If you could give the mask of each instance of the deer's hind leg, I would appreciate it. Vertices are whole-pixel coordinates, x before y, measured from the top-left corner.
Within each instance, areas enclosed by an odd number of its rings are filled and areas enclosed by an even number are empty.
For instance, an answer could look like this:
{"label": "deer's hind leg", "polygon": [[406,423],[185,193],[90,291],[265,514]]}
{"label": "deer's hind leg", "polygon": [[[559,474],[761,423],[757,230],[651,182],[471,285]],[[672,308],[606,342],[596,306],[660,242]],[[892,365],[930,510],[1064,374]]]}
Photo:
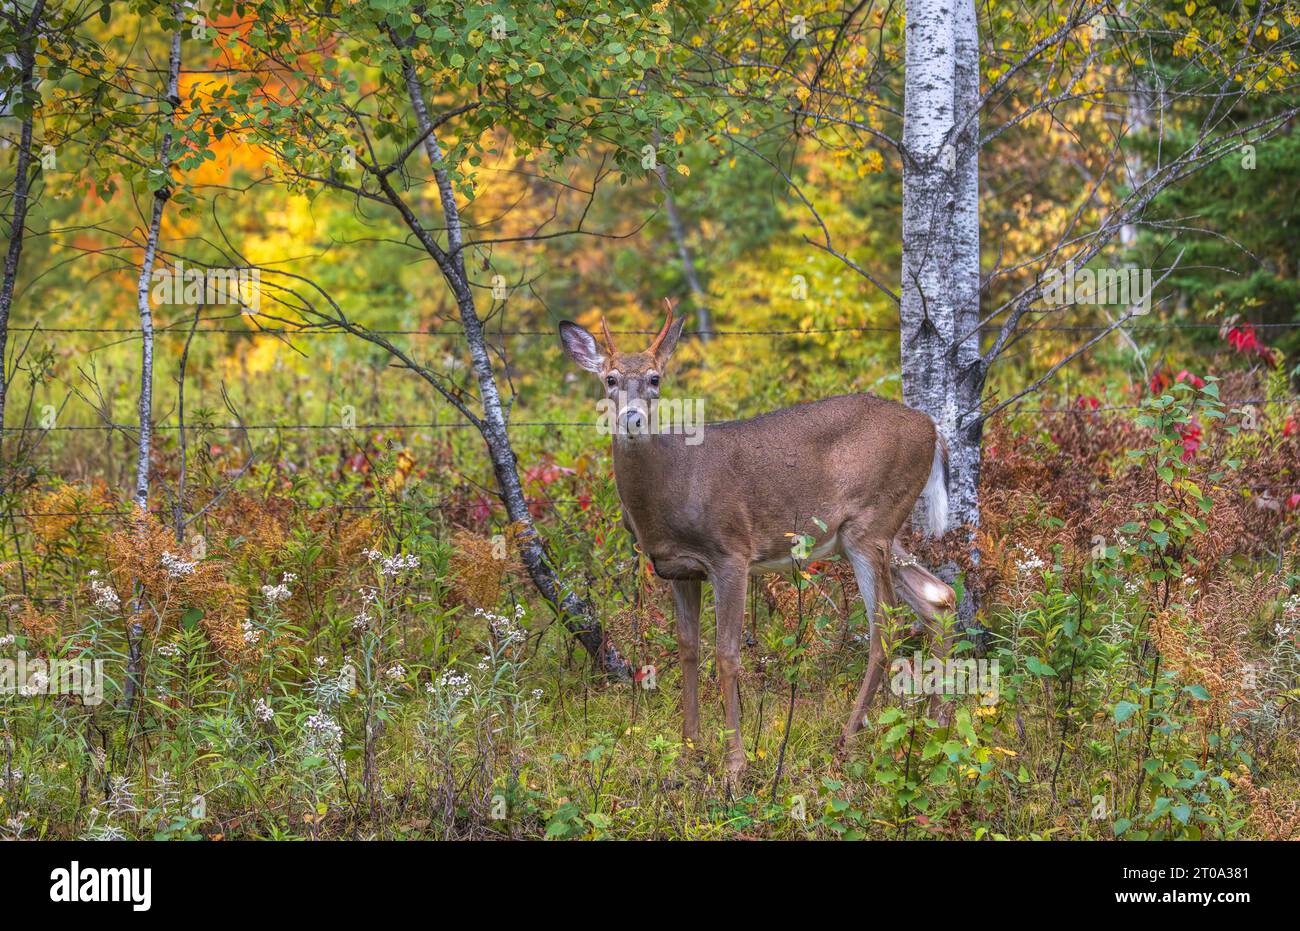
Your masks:
{"label": "deer's hind leg", "polygon": [[739,679],[742,635],[745,615],[748,578],[748,566],[744,564],[730,564],[723,566],[715,566],[710,574],[714,595],[717,624],[716,659],[723,702],[727,734],[726,771],[728,785],[735,786],[747,763],[740,732],[739,701]]}
{"label": "deer's hind leg", "polygon": [[841,742],[851,737],[863,726],[865,714],[884,676],[886,658],[883,640],[881,605],[893,603],[893,589],[889,564],[890,540],[873,539],[863,535],[849,534],[843,542],[843,548],[853,568],[860,593],[863,599],[869,634],[869,654],[867,668],[850,716],[842,731]]}
{"label": "deer's hind leg", "polygon": [[[895,540],[892,547],[891,562],[891,577],[899,598],[911,607],[926,627],[938,659],[947,660],[952,648],[952,619],[956,609],[955,593],[953,589],[922,566]],[[941,695],[932,693],[929,702],[929,712],[942,726],[948,723],[950,708]]]}

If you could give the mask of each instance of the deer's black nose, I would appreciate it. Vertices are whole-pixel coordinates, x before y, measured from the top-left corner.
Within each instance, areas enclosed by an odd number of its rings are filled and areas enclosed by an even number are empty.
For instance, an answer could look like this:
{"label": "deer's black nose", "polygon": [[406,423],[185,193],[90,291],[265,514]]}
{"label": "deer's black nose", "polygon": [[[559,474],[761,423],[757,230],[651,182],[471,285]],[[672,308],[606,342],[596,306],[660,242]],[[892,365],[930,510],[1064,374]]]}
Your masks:
{"label": "deer's black nose", "polygon": [[641,435],[647,432],[648,420],[645,412],[637,408],[629,408],[624,410],[620,418],[620,425],[624,433],[628,435]]}

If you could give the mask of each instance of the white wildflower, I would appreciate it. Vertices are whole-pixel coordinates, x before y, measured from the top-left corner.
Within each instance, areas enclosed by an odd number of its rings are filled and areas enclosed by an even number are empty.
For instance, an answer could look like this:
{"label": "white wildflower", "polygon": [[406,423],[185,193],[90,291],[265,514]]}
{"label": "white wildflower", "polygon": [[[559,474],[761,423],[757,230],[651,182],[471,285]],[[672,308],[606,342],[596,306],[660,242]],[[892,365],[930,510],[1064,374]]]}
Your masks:
{"label": "white wildflower", "polygon": [[289,598],[292,593],[286,584],[282,583],[274,586],[268,585],[262,586],[261,591],[264,598],[271,604],[275,604]]}
{"label": "white wildflower", "polygon": [[420,564],[420,557],[414,554],[400,555],[385,558],[378,550],[372,548],[364,553],[371,562],[378,562],[380,574],[386,577],[395,577],[403,572],[417,569]]}
{"label": "white wildflower", "polygon": [[1022,544],[1017,544],[1017,548],[1021,555],[1016,561],[1016,568],[1019,575],[1028,575],[1044,569],[1046,565],[1042,558],[1032,550]]}
{"label": "white wildflower", "polygon": [[259,698],[254,705],[253,711],[253,715],[255,719],[261,722],[270,722],[274,716],[274,711],[263,698]]}
{"label": "white wildflower", "polygon": [[114,589],[99,576],[98,570],[90,570],[89,574],[91,592],[96,606],[105,611],[114,611],[120,608],[120,599]]}
{"label": "white wildflower", "polygon": [[198,561],[187,561],[169,551],[164,551],[160,560],[161,564],[166,570],[169,578],[177,578],[194,573]]}
{"label": "white wildflower", "polygon": [[325,749],[333,749],[338,747],[342,740],[342,728],[333,718],[324,712],[318,712],[308,717],[305,723],[307,741],[310,746]]}
{"label": "white wildflower", "polygon": [[468,675],[448,668],[440,676],[437,685],[437,690],[447,692],[453,700],[459,700],[468,695],[470,690],[470,681]]}
{"label": "white wildflower", "polygon": [[26,697],[44,693],[49,683],[49,677],[44,671],[38,670],[32,672],[27,682],[18,689],[19,694]]}

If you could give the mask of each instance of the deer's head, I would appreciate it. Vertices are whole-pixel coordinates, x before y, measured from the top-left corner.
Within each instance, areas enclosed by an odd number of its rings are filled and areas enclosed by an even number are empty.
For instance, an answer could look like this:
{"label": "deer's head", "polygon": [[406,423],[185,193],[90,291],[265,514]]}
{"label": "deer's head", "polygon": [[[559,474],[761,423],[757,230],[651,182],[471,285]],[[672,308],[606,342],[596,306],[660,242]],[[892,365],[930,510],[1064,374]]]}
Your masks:
{"label": "deer's head", "polygon": [[580,367],[594,373],[600,378],[607,397],[616,405],[618,434],[623,435],[639,435],[647,432],[651,403],[659,397],[665,366],[679,338],[685,321],[684,317],[675,318],[670,304],[666,322],[648,348],[640,352],[621,352],[616,349],[605,319],[601,319],[603,348],[588,330],[570,321],[559,323],[559,333],[564,350]]}

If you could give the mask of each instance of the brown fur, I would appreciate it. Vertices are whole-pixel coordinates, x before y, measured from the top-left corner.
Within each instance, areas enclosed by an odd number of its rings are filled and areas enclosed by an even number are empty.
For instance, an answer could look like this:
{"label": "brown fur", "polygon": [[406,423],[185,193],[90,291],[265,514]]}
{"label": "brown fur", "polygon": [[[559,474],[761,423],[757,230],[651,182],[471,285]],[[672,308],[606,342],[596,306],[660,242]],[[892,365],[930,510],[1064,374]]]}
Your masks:
{"label": "brown fur", "polygon": [[[729,738],[727,775],[737,777],[746,763],[740,740],[737,681],[748,577],[756,573],[794,570],[793,534],[812,536],[818,555],[836,553],[866,561],[873,568],[875,600],[866,607],[874,620],[880,603],[893,603],[896,573],[901,594],[928,621],[952,606],[952,590],[916,564],[894,567],[897,537],[926,484],[936,451],[936,429],[930,417],[897,403],[866,394],[852,394],[793,406],[748,419],[704,426],[702,442],[692,446],[685,435],[613,436],[614,473],[626,524],[658,575],[672,581],[684,682],[684,736],[691,741],[699,735],[697,706],[701,581],[713,584],[718,618],[716,654]],[[674,320],[670,309],[667,322],[649,349],[640,353],[617,352],[603,320],[604,352],[585,329],[566,321],[559,326],[563,346],[576,363],[601,377],[608,398],[628,405],[653,403],[659,396],[658,378],[680,335],[683,320]],[[854,734],[884,673],[884,653],[878,626],[873,621],[868,671],[843,736]]]}

